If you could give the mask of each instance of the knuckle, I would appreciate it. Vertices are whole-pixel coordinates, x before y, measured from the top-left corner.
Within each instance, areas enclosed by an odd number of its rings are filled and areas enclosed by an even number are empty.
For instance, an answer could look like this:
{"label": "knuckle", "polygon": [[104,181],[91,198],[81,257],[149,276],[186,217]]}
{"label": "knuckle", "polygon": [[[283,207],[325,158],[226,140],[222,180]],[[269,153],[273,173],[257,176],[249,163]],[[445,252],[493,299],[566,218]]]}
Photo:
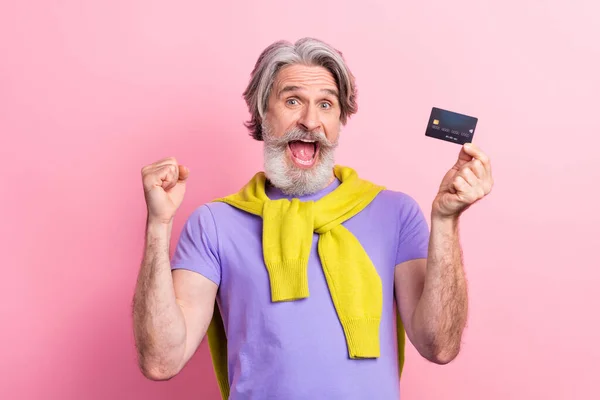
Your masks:
{"label": "knuckle", "polygon": [[143,179],[147,179],[148,176],[152,175],[152,171],[151,169],[146,167],[141,170],[141,175]]}

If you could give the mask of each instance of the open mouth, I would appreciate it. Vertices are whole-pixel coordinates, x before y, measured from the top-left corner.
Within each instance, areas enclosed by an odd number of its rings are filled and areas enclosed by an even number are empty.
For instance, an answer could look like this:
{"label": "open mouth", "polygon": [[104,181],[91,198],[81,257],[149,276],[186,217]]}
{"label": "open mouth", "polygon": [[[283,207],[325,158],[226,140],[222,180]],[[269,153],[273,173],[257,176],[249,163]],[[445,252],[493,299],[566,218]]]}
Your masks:
{"label": "open mouth", "polygon": [[299,140],[295,141],[291,141],[287,144],[290,151],[292,160],[296,164],[301,167],[308,167],[313,166],[316,160],[319,150],[319,146],[318,142],[307,140]]}

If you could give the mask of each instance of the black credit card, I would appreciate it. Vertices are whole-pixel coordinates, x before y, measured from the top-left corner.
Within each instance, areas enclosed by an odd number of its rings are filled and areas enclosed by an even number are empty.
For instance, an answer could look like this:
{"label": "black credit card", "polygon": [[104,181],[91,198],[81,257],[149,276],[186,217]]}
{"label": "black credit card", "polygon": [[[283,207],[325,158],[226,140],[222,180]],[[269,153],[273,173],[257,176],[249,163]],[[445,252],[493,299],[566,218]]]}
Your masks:
{"label": "black credit card", "polygon": [[426,131],[427,136],[454,143],[463,144],[472,142],[477,122],[477,118],[438,108],[433,106]]}

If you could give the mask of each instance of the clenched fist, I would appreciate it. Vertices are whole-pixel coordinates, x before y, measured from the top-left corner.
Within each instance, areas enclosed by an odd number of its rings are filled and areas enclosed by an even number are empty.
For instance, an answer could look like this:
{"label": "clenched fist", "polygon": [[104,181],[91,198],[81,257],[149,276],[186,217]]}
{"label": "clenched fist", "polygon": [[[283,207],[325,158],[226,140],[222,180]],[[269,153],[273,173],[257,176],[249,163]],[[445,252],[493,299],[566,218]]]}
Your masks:
{"label": "clenched fist", "polygon": [[144,191],[148,212],[148,221],[154,223],[163,223],[167,224],[171,222],[184,197],[186,181],[189,175],[189,170],[184,166],[177,163],[176,159],[171,157],[156,162],[142,168],[142,179]]}
{"label": "clenched fist", "polygon": [[459,216],[462,212],[481,199],[489,194],[493,185],[493,181],[491,169],[491,163],[488,157],[478,147],[469,143],[464,145],[459,154],[457,162],[445,175],[440,186],[439,191],[434,201],[432,209],[433,216],[445,218],[454,218]]}

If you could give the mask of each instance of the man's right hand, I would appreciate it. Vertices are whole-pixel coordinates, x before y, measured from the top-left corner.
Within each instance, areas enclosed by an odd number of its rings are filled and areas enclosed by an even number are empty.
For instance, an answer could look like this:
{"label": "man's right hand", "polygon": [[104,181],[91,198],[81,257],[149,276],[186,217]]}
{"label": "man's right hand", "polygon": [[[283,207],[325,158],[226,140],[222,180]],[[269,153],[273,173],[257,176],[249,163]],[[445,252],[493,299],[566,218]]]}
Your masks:
{"label": "man's right hand", "polygon": [[146,204],[148,211],[148,221],[152,223],[162,223],[167,224],[171,223],[176,212],[184,199],[186,181],[189,175],[189,170],[184,166],[178,164],[175,158],[170,157],[143,167],[141,172]]}
{"label": "man's right hand", "polygon": [[195,353],[205,335],[213,315],[218,284],[198,273],[181,268],[172,269],[169,251],[171,225],[176,212],[182,202],[189,173],[187,168],[179,164],[175,158],[167,158],[141,168],[142,180],[148,212],[145,251],[137,281],[133,304],[134,334],[140,369],[147,378],[154,380],[167,380],[178,374]]}

